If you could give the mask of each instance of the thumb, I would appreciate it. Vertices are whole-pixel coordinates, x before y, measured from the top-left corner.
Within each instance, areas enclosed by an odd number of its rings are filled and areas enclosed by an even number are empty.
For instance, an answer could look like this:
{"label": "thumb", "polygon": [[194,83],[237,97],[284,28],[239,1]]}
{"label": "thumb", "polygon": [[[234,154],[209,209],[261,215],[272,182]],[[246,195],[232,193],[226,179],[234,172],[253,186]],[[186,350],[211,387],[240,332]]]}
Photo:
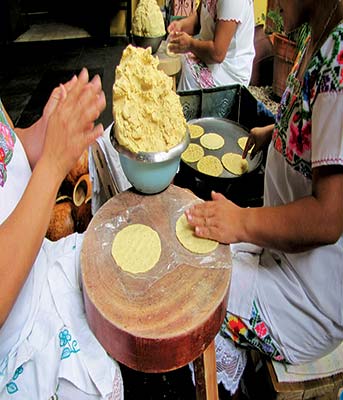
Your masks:
{"label": "thumb", "polygon": [[226,199],[225,196],[220,193],[218,193],[214,191],[212,191],[211,194],[212,200],[216,201]]}

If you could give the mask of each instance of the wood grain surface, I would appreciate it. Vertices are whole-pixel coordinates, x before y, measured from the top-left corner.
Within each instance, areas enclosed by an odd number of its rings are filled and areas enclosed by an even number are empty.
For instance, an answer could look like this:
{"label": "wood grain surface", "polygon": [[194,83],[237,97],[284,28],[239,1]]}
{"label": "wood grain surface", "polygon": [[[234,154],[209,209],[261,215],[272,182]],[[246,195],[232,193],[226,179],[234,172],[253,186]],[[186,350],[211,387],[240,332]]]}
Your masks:
{"label": "wood grain surface", "polygon": [[[194,266],[195,258],[190,254],[189,263],[178,257],[182,252],[175,236],[174,216],[170,215],[177,202],[178,207],[186,206],[196,199],[192,193],[171,184],[168,189],[159,194],[147,196],[128,191],[115,196],[102,206],[93,218],[86,232],[81,253],[81,267],[86,314],[91,328],[108,353],[118,361],[135,370],[146,372],[163,372],[170,371],[185,365],[199,356],[214,338],[220,327],[225,315],[231,272],[231,259],[229,246],[220,245],[216,251],[218,259],[227,259],[227,267],[215,268],[215,257],[210,269],[207,264]],[[162,243],[162,254],[159,263],[147,274],[133,275],[122,271],[115,263],[111,255],[111,243],[115,233],[105,228],[115,226],[119,230],[118,222],[123,220],[127,223],[147,223],[159,232]],[[168,247],[168,251],[164,251],[163,246]]]}

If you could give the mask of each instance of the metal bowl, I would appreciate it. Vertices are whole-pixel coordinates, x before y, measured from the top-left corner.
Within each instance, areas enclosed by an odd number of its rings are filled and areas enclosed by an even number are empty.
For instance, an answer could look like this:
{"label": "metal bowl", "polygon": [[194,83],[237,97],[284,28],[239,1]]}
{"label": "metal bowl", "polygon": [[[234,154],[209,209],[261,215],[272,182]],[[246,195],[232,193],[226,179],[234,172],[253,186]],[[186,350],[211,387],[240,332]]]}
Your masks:
{"label": "metal bowl", "polygon": [[188,146],[190,139],[188,129],[183,141],[168,151],[164,152],[144,152],[134,153],[120,145],[116,139],[114,134],[113,125],[110,134],[110,139],[113,146],[118,152],[121,165],[124,173],[127,179],[137,191],[146,194],[153,194],[161,192],[169,186],[178,170],[182,153]]}
{"label": "metal bowl", "polygon": [[151,47],[152,54],[156,53],[161,43],[165,36],[165,35],[157,37],[150,37],[140,36],[133,34],[132,35],[132,41],[135,46],[140,47],[146,48]]}

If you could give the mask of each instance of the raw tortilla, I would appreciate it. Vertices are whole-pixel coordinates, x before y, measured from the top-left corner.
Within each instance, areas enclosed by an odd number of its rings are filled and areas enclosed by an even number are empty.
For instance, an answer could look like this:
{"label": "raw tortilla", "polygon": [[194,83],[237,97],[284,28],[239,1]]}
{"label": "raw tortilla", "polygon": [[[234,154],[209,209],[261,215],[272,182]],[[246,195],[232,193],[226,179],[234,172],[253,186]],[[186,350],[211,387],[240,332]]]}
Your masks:
{"label": "raw tortilla", "polygon": [[200,138],[200,142],[202,146],[206,148],[211,150],[215,150],[219,149],[224,146],[225,141],[223,137],[216,133],[207,133]]}
{"label": "raw tortilla", "polygon": [[178,219],[176,223],[176,235],[181,244],[188,250],[194,253],[203,254],[208,253],[213,251],[217,248],[219,243],[213,240],[197,237],[194,232],[194,228],[189,224],[184,213]]}
{"label": "raw tortilla", "polygon": [[112,255],[117,265],[125,271],[136,274],[146,272],[154,267],[159,260],[161,253],[161,242],[158,233],[147,225],[139,224],[133,224],[127,226],[118,232],[113,240],[112,249]]}
{"label": "raw tortilla", "polygon": [[225,168],[230,172],[236,175],[240,175],[248,171],[248,163],[246,159],[242,159],[242,156],[238,154],[234,153],[227,153],[222,156],[222,162]]}
{"label": "raw tortilla", "polygon": [[[248,137],[243,137],[245,136],[238,138],[238,144],[241,149],[244,150],[247,142],[248,141]],[[247,152],[251,154],[252,148]]]}
{"label": "raw tortilla", "polygon": [[194,143],[190,143],[187,148],[181,155],[182,160],[186,162],[196,162],[200,160],[204,155],[204,149],[199,145]]}
{"label": "raw tortilla", "polygon": [[208,155],[203,157],[198,161],[197,166],[198,171],[211,176],[215,176],[216,177],[221,175],[223,171],[223,167],[221,162],[217,157],[210,155]]}
{"label": "raw tortilla", "polygon": [[204,128],[199,125],[193,124],[189,124],[188,127],[190,135],[190,138],[193,139],[198,138],[204,134]]}

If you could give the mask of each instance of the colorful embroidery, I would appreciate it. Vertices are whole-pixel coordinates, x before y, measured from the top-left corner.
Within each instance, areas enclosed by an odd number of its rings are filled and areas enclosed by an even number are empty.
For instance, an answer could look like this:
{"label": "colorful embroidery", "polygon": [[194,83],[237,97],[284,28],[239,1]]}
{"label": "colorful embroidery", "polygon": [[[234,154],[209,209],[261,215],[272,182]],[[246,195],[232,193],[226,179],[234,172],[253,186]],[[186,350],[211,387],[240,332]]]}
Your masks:
{"label": "colorful embroidery", "polygon": [[22,366],[21,366],[17,368],[12,378],[12,381],[7,384],[6,387],[7,393],[11,395],[17,392],[18,392],[19,389],[17,385],[14,381],[16,381],[18,378],[23,372],[24,371]]}
{"label": "colorful embroidery", "polygon": [[0,101],[0,186],[3,187],[6,181],[7,177],[7,166],[11,160],[13,155],[13,151],[15,143],[16,138],[14,132],[10,128],[4,114],[3,109],[2,103]]}
{"label": "colorful embroidery", "polygon": [[215,85],[212,74],[208,67],[195,56],[191,53],[186,54],[186,61],[188,64],[190,68],[190,70],[195,80],[198,82],[202,89],[211,88],[211,87],[215,87]]}
{"label": "colorful embroidery", "polygon": [[72,353],[76,353],[80,351],[79,347],[78,349],[78,344],[76,340],[72,340],[72,338],[68,330],[69,329],[63,329],[59,334],[60,343],[60,347],[64,347],[62,352],[61,355],[61,360],[65,359],[70,357]]}
{"label": "colorful embroidery", "polygon": [[249,322],[249,326],[240,318],[231,314],[227,313],[221,329],[222,336],[232,339],[236,343],[244,347],[256,349],[268,356],[278,361],[284,361],[284,357],[280,354],[275,345],[271,336],[270,336],[268,328],[264,321],[262,321],[258,308],[254,301],[253,304],[251,315]]}
{"label": "colorful embroidery", "polygon": [[[288,78],[287,87],[282,97],[278,113],[276,119],[275,129],[273,135],[273,143],[276,150],[283,155],[288,164],[307,178],[312,179],[311,151],[312,145],[311,139],[312,125],[312,111],[315,100],[319,93],[343,90],[343,52],[342,48],[343,34],[343,26],[340,26],[335,29],[326,43],[320,51],[313,57],[304,77],[302,85],[297,78],[297,74],[300,66],[300,62],[305,53],[309,40],[305,41],[304,45],[299,54],[292,70]],[[331,53],[323,54],[328,48],[331,49]]]}

